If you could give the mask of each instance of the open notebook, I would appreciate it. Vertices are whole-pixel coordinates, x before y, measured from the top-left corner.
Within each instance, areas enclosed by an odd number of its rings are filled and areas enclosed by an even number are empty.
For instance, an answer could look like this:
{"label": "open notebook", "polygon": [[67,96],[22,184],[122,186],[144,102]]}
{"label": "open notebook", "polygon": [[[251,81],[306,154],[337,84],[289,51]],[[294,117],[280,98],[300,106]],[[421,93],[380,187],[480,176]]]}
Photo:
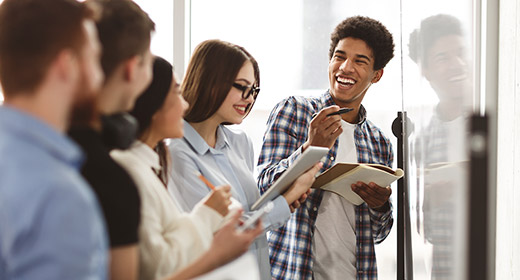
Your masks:
{"label": "open notebook", "polygon": [[335,165],[317,177],[311,188],[320,189],[333,192],[343,197],[355,205],[361,205],[364,201],[356,193],[351,190],[351,185],[359,181],[366,183],[373,182],[382,187],[386,187],[396,180],[402,177],[404,173],[402,169],[393,170],[390,168],[383,165],[377,164],[347,163],[336,163]]}

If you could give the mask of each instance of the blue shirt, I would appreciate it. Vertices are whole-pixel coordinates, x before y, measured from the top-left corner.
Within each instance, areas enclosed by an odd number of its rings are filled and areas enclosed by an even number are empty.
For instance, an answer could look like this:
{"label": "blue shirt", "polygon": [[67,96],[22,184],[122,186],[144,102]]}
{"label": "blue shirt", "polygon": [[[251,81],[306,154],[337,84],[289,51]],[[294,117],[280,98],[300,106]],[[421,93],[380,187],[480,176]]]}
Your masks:
{"label": "blue shirt", "polygon": [[0,279],[107,279],[107,238],[103,221],[99,207],[92,192],[78,172],[82,159],[82,154],[78,147],[67,138],[36,118],[10,107],[0,105],[0,265]]}
{"label": "blue shirt", "polygon": [[[266,191],[272,184],[301,154],[301,147],[307,139],[308,127],[313,115],[328,106],[334,105],[334,101],[328,91],[321,96],[308,98],[302,97],[290,97],[278,103],[272,111],[268,120],[258,164],[259,171],[258,186],[262,193]],[[313,263],[312,240],[316,218],[323,194],[320,190],[313,190],[307,199],[283,227],[272,231],[269,237],[270,254],[273,278],[278,279],[313,279]],[[358,280],[377,279],[377,268],[374,248],[374,244],[383,241],[388,235],[393,224],[392,211],[392,204],[389,210],[383,213],[371,209],[364,203],[355,207],[356,217],[356,267]],[[392,147],[390,142],[379,129],[366,119],[366,111],[362,105],[359,114],[359,119],[354,132],[355,144],[359,163],[376,163],[391,167],[393,159]],[[321,171],[328,169],[334,164],[338,146],[337,140],[328,154]]]}
{"label": "blue shirt", "polygon": [[[169,146],[172,158],[171,175],[168,188],[173,198],[178,201],[181,208],[186,211],[190,210],[209,193],[209,189],[197,176],[195,172],[199,172],[215,185],[231,185],[233,197],[241,203],[247,216],[251,214],[250,208],[260,196],[253,173],[255,165],[252,142],[244,132],[232,130],[222,125],[217,128],[217,139],[215,148],[210,147],[192,126],[184,121],[184,139],[173,139]],[[266,230],[282,226],[291,214],[288,205],[284,197],[280,196],[273,201],[274,205],[273,210],[263,217],[262,221]],[[259,267],[262,279],[271,279],[267,240],[263,234],[252,244],[250,251],[256,255],[259,262]]]}

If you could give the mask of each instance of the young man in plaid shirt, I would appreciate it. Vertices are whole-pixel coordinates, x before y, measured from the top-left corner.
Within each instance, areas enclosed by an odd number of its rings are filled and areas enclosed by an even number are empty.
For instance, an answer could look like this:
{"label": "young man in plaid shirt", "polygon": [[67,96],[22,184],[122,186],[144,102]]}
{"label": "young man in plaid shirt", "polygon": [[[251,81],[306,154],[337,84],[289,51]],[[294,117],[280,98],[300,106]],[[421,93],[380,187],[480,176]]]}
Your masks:
{"label": "young man in plaid shirt", "polygon": [[[392,36],[380,22],[366,17],[350,17],[339,24],[332,33],[329,54],[329,75],[330,89],[319,97],[290,97],[277,104],[270,115],[258,164],[259,172],[258,185],[261,192],[265,192],[272,184],[299,156],[310,145],[331,148],[321,171],[328,169],[336,162],[378,163],[391,167],[393,159],[391,143],[376,126],[366,119],[366,109],[360,104],[371,84],[379,81],[383,74],[383,68],[393,56],[394,46]],[[269,239],[272,274],[274,279],[377,279],[377,269],[373,244],[383,241],[389,233],[393,223],[392,206],[389,200],[391,189],[385,186],[378,186],[371,182],[359,182],[349,187],[367,202],[357,206],[333,193],[313,190],[284,226],[269,233]],[[344,107],[353,108],[351,112],[340,115],[326,116]]]}

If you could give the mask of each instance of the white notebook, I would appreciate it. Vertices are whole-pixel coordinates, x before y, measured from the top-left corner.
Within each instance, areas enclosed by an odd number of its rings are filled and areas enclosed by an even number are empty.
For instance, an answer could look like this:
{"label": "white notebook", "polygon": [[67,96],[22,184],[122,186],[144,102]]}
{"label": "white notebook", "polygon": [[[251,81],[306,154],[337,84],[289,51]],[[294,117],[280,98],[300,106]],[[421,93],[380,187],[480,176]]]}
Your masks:
{"label": "white notebook", "polygon": [[351,185],[356,183],[359,181],[366,183],[373,182],[382,187],[386,187],[396,180],[402,177],[404,173],[402,169],[393,170],[385,166],[377,164],[345,163],[337,163],[318,177],[311,188],[320,189],[333,192],[343,197],[355,205],[361,205],[364,201],[351,189]]}

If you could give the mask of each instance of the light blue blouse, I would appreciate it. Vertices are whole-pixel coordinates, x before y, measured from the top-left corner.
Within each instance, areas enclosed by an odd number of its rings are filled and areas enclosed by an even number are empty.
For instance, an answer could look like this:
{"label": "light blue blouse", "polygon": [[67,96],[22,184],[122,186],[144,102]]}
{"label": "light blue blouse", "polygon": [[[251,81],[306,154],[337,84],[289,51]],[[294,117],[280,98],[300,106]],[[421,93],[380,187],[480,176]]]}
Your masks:
{"label": "light blue blouse", "polygon": [[[260,196],[253,173],[255,165],[252,142],[244,132],[231,129],[225,126],[219,126],[217,130],[217,139],[215,148],[210,147],[192,126],[184,121],[184,139],[174,139],[170,142],[169,147],[172,158],[172,166],[170,174],[168,189],[171,195],[184,211],[189,211],[203,198],[207,195],[210,190],[197,176],[196,171],[200,173],[216,186],[223,185],[230,185],[233,197],[241,203],[247,216],[251,215],[250,207]],[[281,195],[273,201],[275,207],[262,220],[266,231],[282,226],[290,216],[290,209],[285,199]],[[250,250],[257,258],[262,279],[271,279],[267,240],[264,233],[251,245]]]}

